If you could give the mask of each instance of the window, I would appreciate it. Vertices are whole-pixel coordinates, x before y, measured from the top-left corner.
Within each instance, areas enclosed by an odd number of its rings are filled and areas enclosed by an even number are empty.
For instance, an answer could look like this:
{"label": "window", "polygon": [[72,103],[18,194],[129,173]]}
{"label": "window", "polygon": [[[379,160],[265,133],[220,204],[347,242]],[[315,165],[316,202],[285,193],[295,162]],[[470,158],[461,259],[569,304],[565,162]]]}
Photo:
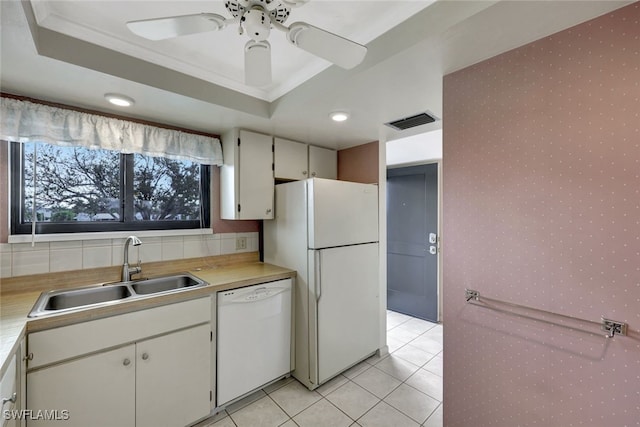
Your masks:
{"label": "window", "polygon": [[209,227],[210,212],[209,199],[210,166],[202,165],[188,161],[146,156],[139,154],[123,154],[113,151],[92,149],[81,147],[66,147],[42,143],[11,143],[12,233],[17,234],[31,233],[34,214],[36,219],[36,234],[55,233],[202,228]]}

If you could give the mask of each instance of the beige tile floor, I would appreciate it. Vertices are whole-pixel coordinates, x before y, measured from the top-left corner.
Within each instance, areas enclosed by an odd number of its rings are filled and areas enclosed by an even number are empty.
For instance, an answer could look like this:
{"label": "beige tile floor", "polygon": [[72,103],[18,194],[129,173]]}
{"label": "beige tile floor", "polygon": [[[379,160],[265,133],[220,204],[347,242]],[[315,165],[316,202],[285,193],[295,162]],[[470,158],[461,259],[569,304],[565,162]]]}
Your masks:
{"label": "beige tile floor", "polygon": [[292,378],[282,380],[263,389],[228,407],[214,417],[200,423],[197,427],[281,427],[342,427],[356,426],[369,427],[398,427],[411,426],[442,427],[442,374],[442,325],[436,324],[394,312],[388,310],[387,317],[389,355],[383,357],[375,356],[357,365],[312,392]]}

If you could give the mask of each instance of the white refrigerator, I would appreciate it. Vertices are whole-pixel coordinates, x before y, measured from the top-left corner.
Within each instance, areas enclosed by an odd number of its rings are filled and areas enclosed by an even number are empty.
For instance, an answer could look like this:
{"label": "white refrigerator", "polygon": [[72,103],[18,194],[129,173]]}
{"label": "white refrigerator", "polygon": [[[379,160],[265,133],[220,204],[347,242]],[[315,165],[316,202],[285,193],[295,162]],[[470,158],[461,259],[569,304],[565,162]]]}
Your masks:
{"label": "white refrigerator", "polygon": [[376,352],[379,347],[379,311],[378,190],[377,185],[313,178],[277,185],[275,195],[275,219],[264,221],[264,258],[266,262],[297,270],[294,293],[295,329],[295,369],[292,374],[311,390]]}

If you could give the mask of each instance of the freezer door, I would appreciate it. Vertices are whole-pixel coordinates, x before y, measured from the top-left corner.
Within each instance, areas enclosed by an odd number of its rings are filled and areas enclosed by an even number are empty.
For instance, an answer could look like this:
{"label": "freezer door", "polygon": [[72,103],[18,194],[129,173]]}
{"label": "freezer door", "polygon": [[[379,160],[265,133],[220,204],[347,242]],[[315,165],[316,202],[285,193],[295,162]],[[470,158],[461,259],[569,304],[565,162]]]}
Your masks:
{"label": "freezer door", "polygon": [[332,247],[374,242],[378,242],[378,187],[374,185],[315,178],[308,180],[308,215],[309,219],[308,232],[309,249],[320,249]]}
{"label": "freezer door", "polygon": [[379,320],[378,243],[325,249],[318,251],[309,251],[309,260],[315,272],[309,286],[310,305],[310,375],[312,383],[321,384],[372,354],[378,349],[379,337]]}

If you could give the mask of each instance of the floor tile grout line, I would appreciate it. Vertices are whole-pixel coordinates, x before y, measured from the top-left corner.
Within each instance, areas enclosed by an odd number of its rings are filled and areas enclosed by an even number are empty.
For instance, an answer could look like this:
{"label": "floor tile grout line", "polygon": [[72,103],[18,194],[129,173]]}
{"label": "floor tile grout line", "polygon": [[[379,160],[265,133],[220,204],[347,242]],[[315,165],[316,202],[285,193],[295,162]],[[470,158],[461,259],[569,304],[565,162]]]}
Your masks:
{"label": "floor tile grout line", "polygon": [[355,420],[350,416],[347,414],[340,408],[328,399],[325,397],[323,397],[327,402],[338,410],[346,416],[347,416],[348,419],[351,420],[351,424],[352,424],[357,421]]}
{"label": "floor tile grout line", "polygon": [[[321,394],[314,390],[311,391],[315,392],[320,398],[303,409],[291,417],[288,412],[280,405],[274,400],[268,392],[267,395],[288,417],[295,423],[296,422],[292,419],[296,416],[297,416],[324,398]],[[281,386],[278,390],[282,388]]]}
{"label": "floor tile grout line", "polygon": [[[378,402],[372,407],[368,410],[360,417],[356,420],[355,419],[356,422],[363,417],[381,402],[383,402],[388,405],[392,407],[394,406],[390,405],[386,402],[384,402],[384,399],[388,397],[394,391],[404,383],[402,382],[395,387],[382,398],[379,397],[354,381],[351,381],[355,384],[360,387],[374,396],[378,399]],[[385,372],[379,369],[378,370],[380,371],[385,374],[387,374]],[[403,415],[408,416],[401,411],[400,411]],[[371,367],[375,368],[375,365]],[[395,377],[391,377],[393,378],[397,380]],[[398,410],[398,409],[394,407],[394,409]],[[353,378],[355,379],[357,376]]]}

